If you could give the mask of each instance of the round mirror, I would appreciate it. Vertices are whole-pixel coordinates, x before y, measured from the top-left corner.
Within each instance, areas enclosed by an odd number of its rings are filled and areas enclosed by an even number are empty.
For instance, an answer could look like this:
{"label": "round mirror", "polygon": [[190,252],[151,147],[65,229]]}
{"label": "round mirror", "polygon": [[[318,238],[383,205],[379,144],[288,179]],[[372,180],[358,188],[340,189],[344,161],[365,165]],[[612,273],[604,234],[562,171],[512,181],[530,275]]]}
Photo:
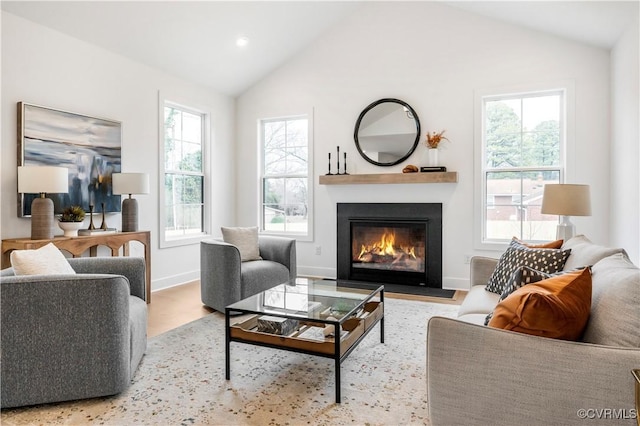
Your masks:
{"label": "round mirror", "polygon": [[385,98],[372,103],[364,109],[358,118],[355,126],[354,135],[356,147],[364,159],[373,164],[380,166],[390,166],[400,163],[409,157],[418,145],[420,137],[420,124],[419,119],[412,107],[405,102],[397,99]]}

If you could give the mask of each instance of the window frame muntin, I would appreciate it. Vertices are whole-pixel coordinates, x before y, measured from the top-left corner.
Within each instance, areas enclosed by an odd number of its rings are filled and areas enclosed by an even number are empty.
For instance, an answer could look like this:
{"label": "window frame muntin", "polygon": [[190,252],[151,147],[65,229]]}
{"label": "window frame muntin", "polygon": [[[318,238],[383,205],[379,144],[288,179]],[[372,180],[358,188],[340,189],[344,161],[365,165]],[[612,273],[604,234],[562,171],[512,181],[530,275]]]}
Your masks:
{"label": "window frame muntin", "polygon": [[[314,198],[313,165],[313,110],[306,112],[291,114],[284,114],[276,116],[261,118],[257,119],[257,130],[258,136],[257,140],[258,164],[258,184],[259,188],[258,195],[257,223],[261,234],[293,238],[299,241],[313,241],[314,235],[314,213],[313,202]],[[282,232],[265,230],[263,209],[264,207],[264,186],[265,178],[307,178],[307,233],[289,232]],[[295,174],[287,174],[267,175],[264,173],[265,169],[264,158],[265,151],[264,138],[264,123],[270,122],[287,121],[291,121],[297,119],[307,119],[307,175]]]}
{"label": "window frame muntin", "polygon": [[[473,246],[477,250],[505,251],[510,241],[500,240],[486,240],[487,211],[486,172],[494,172],[540,170],[547,168],[554,170],[559,170],[559,183],[570,181],[573,175],[575,151],[575,83],[572,79],[553,83],[542,83],[499,88],[479,89],[474,92],[474,154],[474,186],[475,190],[474,203],[474,211],[480,213],[474,215]],[[511,168],[486,168],[485,113],[486,100],[498,100],[531,97],[554,93],[561,93],[560,118],[560,150],[558,166],[550,166]]]}
{"label": "window frame muntin", "polygon": [[[166,248],[196,244],[211,236],[211,213],[212,197],[207,195],[210,187],[211,171],[209,153],[212,142],[211,119],[211,112],[208,108],[199,106],[197,102],[179,100],[179,97],[165,95],[159,91],[158,111],[159,145],[158,195],[159,229],[159,248]],[[165,207],[165,177],[167,173],[179,174],[187,176],[203,176],[202,198],[203,197],[202,229],[201,233],[184,235],[177,237],[167,238],[165,227],[166,216]],[[202,116],[202,140],[201,144],[202,154],[202,172],[171,170],[165,169],[165,135],[164,114],[166,106],[171,106],[186,112]]]}

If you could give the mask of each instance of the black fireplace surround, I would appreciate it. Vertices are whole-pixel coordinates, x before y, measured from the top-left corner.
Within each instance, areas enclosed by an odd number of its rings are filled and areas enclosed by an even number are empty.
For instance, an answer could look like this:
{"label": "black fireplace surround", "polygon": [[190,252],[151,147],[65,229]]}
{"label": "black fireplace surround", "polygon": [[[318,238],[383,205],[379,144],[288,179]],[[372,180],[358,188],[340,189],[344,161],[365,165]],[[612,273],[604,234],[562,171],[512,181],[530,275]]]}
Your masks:
{"label": "black fireplace surround", "polygon": [[[386,283],[442,289],[442,203],[337,203],[337,279],[343,280]],[[380,230],[380,234],[385,233],[386,240],[386,230],[397,230],[399,235],[410,235],[416,239],[415,248],[416,257],[412,257],[408,267],[395,268],[389,264],[373,265],[366,265],[355,259],[356,244],[352,240],[363,233],[362,229]],[[414,249],[407,249],[413,255]],[[364,255],[370,259],[371,254]],[[403,254],[404,259],[409,257]]]}

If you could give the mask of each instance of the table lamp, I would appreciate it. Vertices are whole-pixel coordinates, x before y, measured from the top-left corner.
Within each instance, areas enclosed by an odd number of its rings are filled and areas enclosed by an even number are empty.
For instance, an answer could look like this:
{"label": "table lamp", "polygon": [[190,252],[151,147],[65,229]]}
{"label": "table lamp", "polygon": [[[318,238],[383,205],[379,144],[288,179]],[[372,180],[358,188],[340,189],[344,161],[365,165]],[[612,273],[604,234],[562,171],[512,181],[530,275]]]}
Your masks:
{"label": "table lamp", "polygon": [[35,198],[31,205],[31,240],[48,239],[52,239],[54,236],[55,221],[54,212],[54,204],[52,200],[46,197],[46,193],[67,193],[69,188],[68,175],[68,169],[64,167],[48,166],[18,166],[18,192],[24,194],[40,193],[39,198]]}
{"label": "table lamp", "polygon": [[122,205],[122,226],[121,231],[126,232],[134,232],[138,230],[138,211],[137,200],[131,197],[132,194],[147,194],[150,192],[149,185],[149,176],[145,173],[112,173],[113,194],[128,194],[129,198],[124,199]]}
{"label": "table lamp", "polygon": [[570,184],[546,184],[544,188],[541,212],[543,214],[552,214],[561,216],[561,220],[557,227],[557,233],[556,238],[566,240],[572,238],[575,234],[575,227],[570,220],[570,216],[591,216],[590,199],[590,189],[588,185]]}

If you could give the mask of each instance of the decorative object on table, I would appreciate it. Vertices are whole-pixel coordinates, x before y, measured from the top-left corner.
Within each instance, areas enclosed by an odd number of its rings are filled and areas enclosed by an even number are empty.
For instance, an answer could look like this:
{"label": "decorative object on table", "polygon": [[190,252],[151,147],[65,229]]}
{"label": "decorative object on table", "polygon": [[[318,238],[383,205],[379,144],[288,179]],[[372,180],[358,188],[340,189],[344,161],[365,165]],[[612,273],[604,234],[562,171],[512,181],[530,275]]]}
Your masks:
{"label": "decorative object on table", "polygon": [[280,335],[288,335],[295,330],[296,330],[299,324],[299,321],[294,319],[263,315],[257,318],[257,330],[261,332]]}
{"label": "decorative object on table", "polygon": [[340,173],[340,148],[341,147],[337,146],[337,158],[336,156],[337,162],[337,166],[336,168],[338,176]]}
{"label": "decorative object on table", "polygon": [[138,230],[138,209],[137,200],[130,197],[134,194],[147,194],[150,192],[149,185],[149,176],[145,173],[114,173],[112,177],[113,179],[113,191],[117,194],[128,194],[129,198],[124,199],[122,205],[122,226],[121,230],[124,232],[134,232]]}
{"label": "decorative object on table", "polygon": [[100,229],[104,230],[108,229],[106,222],[105,213],[105,207],[104,202],[101,203],[102,211],[102,222],[100,228]]}
{"label": "decorative object on table", "polygon": [[405,173],[415,173],[419,171],[418,167],[414,165],[406,165],[408,166],[404,167],[402,172]]}
{"label": "decorative object on table", "polygon": [[93,221],[93,215],[94,205],[92,204],[89,205],[90,223],[88,229],[89,230],[94,230],[96,229],[94,224]]}
{"label": "decorative object on table", "polygon": [[420,172],[445,172],[447,171],[446,167],[442,166],[421,166],[420,168]]}
{"label": "decorative object on table", "polygon": [[545,184],[541,209],[542,214],[560,215],[560,222],[557,227],[556,239],[562,239],[566,241],[575,235],[575,226],[570,220],[570,216],[591,216],[590,197],[590,188],[588,185],[574,184]]}
{"label": "decorative object on table", "polygon": [[58,223],[59,227],[63,230],[64,236],[69,237],[74,237],[78,236],[78,230],[82,227],[84,218],[86,214],[84,210],[79,206],[71,206],[64,209]]}
{"label": "decorative object on table", "polygon": [[23,195],[25,194],[40,193],[39,198],[33,199],[30,209],[31,217],[31,239],[52,239],[54,235],[54,224],[55,220],[54,215],[54,203],[50,198],[46,198],[46,193],[66,193],[68,190],[68,169],[63,167],[44,166],[40,167],[30,166],[18,166],[18,192]]}
{"label": "decorative object on table", "polygon": [[435,167],[439,165],[439,155],[438,148],[441,142],[448,139],[443,136],[445,129],[440,132],[427,132],[426,137],[425,143],[427,147],[427,165],[431,167]]}
{"label": "decorative object on table", "polygon": [[78,236],[94,236],[98,235],[114,234],[118,232],[116,228],[109,228],[103,229],[97,228],[99,229],[82,229],[78,230]]}
{"label": "decorative object on table", "polygon": [[[119,195],[113,195],[111,188],[111,174],[121,170],[121,144],[122,126],[120,122],[92,117],[20,102],[18,102],[18,166],[57,166],[66,168],[68,172],[65,194],[49,196],[54,202],[54,214],[61,214],[63,207],[70,205],[78,205],[87,211],[92,203],[97,206],[104,201],[107,212],[119,212],[121,208],[121,199]],[[22,193],[18,199],[18,217],[31,216],[31,201],[38,197],[37,193]]]}
{"label": "decorative object on table", "polygon": [[414,152],[420,141],[420,122],[417,114],[410,105],[400,99],[386,98],[371,103],[363,110],[356,121],[354,132],[354,138],[357,150],[364,159],[370,163],[379,166],[391,166],[402,163]]}
{"label": "decorative object on table", "polygon": [[328,156],[328,173],[325,174],[327,175],[333,175],[333,173],[331,171],[331,154],[329,151]]}

